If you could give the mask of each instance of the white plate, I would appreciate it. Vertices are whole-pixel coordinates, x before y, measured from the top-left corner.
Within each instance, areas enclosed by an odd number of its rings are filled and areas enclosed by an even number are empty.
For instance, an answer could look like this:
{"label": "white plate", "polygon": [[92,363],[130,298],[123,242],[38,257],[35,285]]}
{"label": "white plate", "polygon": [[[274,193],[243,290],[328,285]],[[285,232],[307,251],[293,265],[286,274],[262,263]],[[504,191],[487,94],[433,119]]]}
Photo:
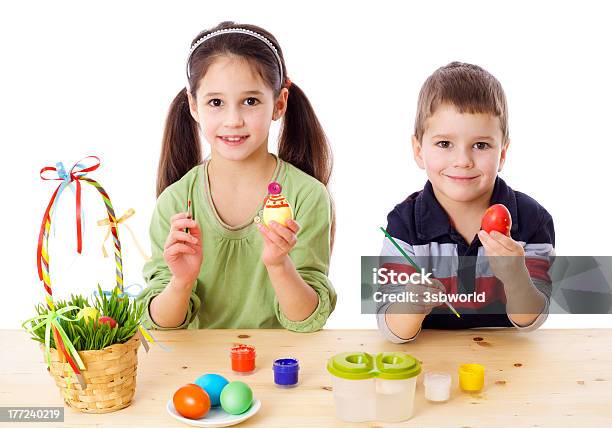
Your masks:
{"label": "white plate", "polygon": [[250,408],[246,412],[239,415],[232,415],[226,412],[220,407],[213,407],[203,418],[197,419],[191,419],[181,416],[175,409],[172,399],[169,400],[167,404],[167,410],[170,415],[176,419],[184,423],[192,426],[212,428],[232,426],[240,423],[257,413],[261,406],[261,403],[258,399],[254,398]]}

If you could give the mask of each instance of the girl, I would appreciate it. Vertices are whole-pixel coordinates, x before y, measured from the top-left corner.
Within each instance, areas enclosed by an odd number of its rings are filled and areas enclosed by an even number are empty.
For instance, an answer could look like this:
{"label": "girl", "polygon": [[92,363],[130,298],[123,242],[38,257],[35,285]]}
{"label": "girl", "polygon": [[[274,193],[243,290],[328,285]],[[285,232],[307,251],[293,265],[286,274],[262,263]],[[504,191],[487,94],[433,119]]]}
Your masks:
{"label": "girl", "polygon": [[[199,34],[193,41],[186,64],[187,84],[172,101],[165,128],[157,182],[158,199],[150,228],[153,258],[145,265],[143,273],[148,285],[139,297],[148,307],[147,320],[154,328],[280,328],[305,332],[321,329],[335,306],[336,294],[328,278],[331,238],[332,208],[326,188],[331,172],[331,155],[324,132],[308,100],[300,88],[289,80],[281,49],[275,37],[260,27],[225,22]],[[288,220],[285,226],[273,221],[268,227],[258,222],[269,182],[278,182],[293,209],[295,220]],[[277,157],[268,152],[268,138],[271,121],[283,118]],[[200,134],[210,144],[211,156],[201,163]],[[192,207],[185,213],[189,200]]]}

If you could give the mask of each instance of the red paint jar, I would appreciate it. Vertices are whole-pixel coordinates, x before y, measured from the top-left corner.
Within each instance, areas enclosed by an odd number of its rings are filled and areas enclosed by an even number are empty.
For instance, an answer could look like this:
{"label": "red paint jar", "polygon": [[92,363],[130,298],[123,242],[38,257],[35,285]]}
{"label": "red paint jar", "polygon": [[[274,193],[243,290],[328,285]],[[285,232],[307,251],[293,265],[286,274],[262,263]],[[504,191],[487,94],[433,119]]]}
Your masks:
{"label": "red paint jar", "polygon": [[240,374],[247,374],[253,372],[255,369],[255,359],[256,355],[255,348],[251,346],[247,345],[240,344],[232,347],[230,355],[231,355],[231,361],[232,369],[235,373]]}

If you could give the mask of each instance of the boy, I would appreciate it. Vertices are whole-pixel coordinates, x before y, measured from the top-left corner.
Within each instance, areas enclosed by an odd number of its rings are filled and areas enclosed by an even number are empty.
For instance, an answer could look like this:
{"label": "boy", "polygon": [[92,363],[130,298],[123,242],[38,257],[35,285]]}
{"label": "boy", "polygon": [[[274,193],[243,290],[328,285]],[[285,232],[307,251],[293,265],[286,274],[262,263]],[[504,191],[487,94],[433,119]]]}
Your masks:
{"label": "boy", "polygon": [[[404,293],[408,286],[420,297],[415,303],[381,303],[377,309],[378,327],[388,339],[398,344],[414,340],[422,328],[460,329],[478,327],[515,327],[523,332],[538,328],[546,320],[552,284],[547,274],[554,255],[554,227],[551,215],[533,199],[526,195],[512,190],[497,174],[503,167],[510,142],[506,98],[500,83],[489,73],[477,65],[454,62],[435,71],[425,82],[420,92],[412,146],[415,161],[420,168],[425,170],[429,179],[423,190],[412,194],[389,213],[387,231],[408,254],[418,260],[427,259],[436,266],[432,285],[382,286],[384,294]],[[481,220],[487,208],[494,204],[504,204],[511,214],[512,224],[509,237],[495,231],[490,233],[480,230]],[[443,305],[423,298],[426,287],[431,291],[450,294],[485,292],[485,302],[451,303],[462,314],[459,319]],[[385,239],[381,256],[401,256],[392,243]],[[406,271],[413,269],[404,265]]]}

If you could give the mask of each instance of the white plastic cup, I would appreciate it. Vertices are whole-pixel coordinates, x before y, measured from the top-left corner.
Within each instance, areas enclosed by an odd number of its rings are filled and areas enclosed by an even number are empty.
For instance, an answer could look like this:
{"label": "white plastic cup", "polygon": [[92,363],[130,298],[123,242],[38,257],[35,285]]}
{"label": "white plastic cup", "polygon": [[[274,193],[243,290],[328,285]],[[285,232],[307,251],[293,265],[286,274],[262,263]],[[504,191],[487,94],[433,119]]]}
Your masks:
{"label": "white plastic cup", "polygon": [[345,421],[354,422],[358,422],[371,421],[376,419],[376,389],[375,385],[376,379],[350,380],[332,376],[333,393],[336,407],[336,413],[338,418]]}
{"label": "white plastic cup", "polygon": [[411,418],[413,413],[416,384],[416,376],[411,378],[398,380],[394,380],[376,379],[376,398],[377,402],[376,406],[377,420],[384,422],[396,422],[405,421]]}
{"label": "white plastic cup", "polygon": [[445,402],[450,398],[451,376],[449,373],[439,372],[429,372],[424,375],[425,396],[429,401],[436,402]]}

